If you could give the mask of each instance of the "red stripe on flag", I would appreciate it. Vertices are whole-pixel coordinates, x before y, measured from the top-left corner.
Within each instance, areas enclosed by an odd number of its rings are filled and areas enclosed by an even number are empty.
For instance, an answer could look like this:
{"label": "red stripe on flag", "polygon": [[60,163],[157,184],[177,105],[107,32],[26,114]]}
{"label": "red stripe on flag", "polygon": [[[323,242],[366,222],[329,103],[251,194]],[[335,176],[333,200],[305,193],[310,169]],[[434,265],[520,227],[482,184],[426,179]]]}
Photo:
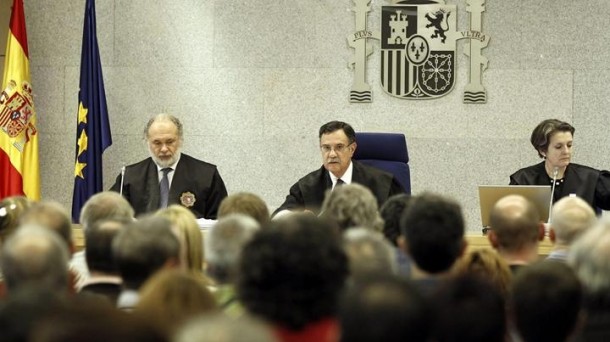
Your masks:
{"label": "red stripe on flag", "polygon": [[9,27],[11,32],[16,39],[20,44],[27,58],[29,59],[29,54],[27,42],[27,37],[24,12],[23,0],[13,0],[13,6],[12,13]]}
{"label": "red stripe on flag", "polygon": [[22,176],[12,165],[8,156],[3,149],[0,148],[0,169],[3,173],[7,172],[6,176],[0,177],[0,199],[11,196],[18,196],[16,195],[24,196],[23,187],[23,180]]}

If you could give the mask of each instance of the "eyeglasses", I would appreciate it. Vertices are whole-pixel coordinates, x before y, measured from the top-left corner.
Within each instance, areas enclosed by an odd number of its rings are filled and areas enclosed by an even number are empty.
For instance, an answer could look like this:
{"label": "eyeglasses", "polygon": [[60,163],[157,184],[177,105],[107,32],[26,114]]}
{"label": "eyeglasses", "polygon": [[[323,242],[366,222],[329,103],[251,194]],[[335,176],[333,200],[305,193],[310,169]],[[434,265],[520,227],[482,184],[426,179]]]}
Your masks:
{"label": "eyeglasses", "polygon": [[347,150],[352,143],[351,143],[347,145],[339,144],[334,146],[328,145],[322,145],[320,146],[320,150],[324,153],[329,153],[334,150],[337,153],[342,153]]}

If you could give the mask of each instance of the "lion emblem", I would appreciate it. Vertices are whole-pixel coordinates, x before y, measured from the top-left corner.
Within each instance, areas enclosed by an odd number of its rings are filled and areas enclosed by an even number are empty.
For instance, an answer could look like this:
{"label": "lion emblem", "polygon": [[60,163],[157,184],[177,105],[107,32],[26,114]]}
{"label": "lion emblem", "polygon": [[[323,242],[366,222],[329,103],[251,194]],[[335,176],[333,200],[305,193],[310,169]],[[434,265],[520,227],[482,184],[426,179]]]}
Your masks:
{"label": "lion emblem", "polygon": [[[430,38],[435,38],[440,37],[443,44],[446,39],[445,32],[449,30],[448,19],[451,13],[444,10],[444,8],[432,13],[432,17],[429,12],[425,16],[429,23],[426,28],[434,27],[434,33]],[[443,21],[444,25],[445,28],[443,28]]]}

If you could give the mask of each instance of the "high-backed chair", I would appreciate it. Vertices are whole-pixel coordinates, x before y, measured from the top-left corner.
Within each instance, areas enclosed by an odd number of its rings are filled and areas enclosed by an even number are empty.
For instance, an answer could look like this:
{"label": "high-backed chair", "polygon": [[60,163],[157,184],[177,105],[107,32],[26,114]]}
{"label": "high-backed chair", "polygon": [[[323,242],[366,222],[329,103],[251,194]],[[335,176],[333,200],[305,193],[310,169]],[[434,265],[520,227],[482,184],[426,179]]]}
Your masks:
{"label": "high-backed chair", "polygon": [[357,132],[356,137],[357,147],[355,152],[353,158],[365,164],[376,167],[385,171],[392,173],[403,187],[406,193],[411,194],[411,189],[409,159],[406,141],[404,134],[396,133]]}

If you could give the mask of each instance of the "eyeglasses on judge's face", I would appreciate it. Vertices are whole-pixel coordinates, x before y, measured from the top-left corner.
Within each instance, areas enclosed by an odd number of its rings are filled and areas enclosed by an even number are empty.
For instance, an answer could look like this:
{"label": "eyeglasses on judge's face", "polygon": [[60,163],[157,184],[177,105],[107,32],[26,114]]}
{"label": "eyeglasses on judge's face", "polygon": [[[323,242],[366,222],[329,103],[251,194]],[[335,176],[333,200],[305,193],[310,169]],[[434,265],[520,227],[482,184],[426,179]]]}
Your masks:
{"label": "eyeglasses on judge's face", "polygon": [[333,151],[336,153],[340,154],[345,152],[349,150],[350,146],[354,143],[350,143],[346,145],[345,144],[329,145],[322,145],[321,144],[320,149],[322,153],[327,154]]}

